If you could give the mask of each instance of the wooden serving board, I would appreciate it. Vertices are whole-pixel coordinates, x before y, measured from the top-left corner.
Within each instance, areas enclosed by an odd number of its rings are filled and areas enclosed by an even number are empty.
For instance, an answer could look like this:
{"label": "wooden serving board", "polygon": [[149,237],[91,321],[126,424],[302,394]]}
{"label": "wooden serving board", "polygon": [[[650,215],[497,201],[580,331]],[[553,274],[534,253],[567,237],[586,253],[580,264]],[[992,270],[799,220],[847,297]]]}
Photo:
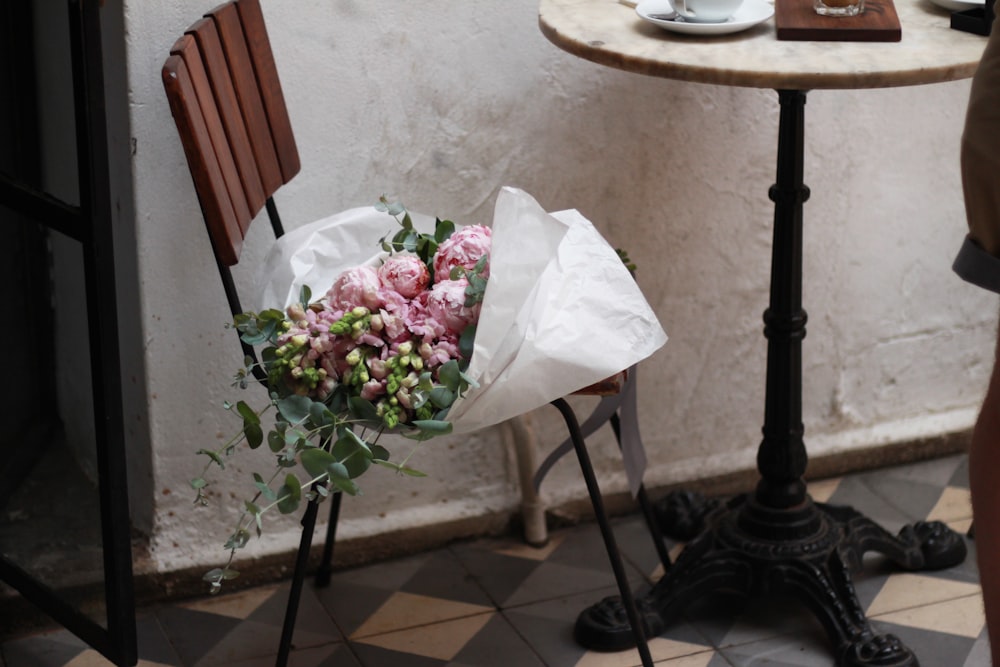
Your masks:
{"label": "wooden serving board", "polygon": [[865,9],[860,15],[851,17],[835,17],[818,15],[814,10],[812,0],[775,0],[775,19],[777,38],[781,40],[834,41],[864,41],[897,42],[901,40],[901,28],[899,18],[892,0],[865,0]]}

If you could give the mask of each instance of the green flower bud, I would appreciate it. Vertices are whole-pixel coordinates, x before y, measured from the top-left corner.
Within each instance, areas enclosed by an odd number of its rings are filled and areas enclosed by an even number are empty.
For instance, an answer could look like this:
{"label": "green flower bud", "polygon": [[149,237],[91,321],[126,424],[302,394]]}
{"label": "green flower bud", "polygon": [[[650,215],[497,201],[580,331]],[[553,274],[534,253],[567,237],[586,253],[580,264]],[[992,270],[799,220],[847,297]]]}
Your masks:
{"label": "green flower bud", "polygon": [[413,350],[413,346],[411,341],[405,341],[398,346],[398,351],[400,356],[409,355]]}
{"label": "green flower bud", "polygon": [[359,306],[354,308],[351,312],[356,318],[362,318],[368,315],[370,312],[367,308]]}

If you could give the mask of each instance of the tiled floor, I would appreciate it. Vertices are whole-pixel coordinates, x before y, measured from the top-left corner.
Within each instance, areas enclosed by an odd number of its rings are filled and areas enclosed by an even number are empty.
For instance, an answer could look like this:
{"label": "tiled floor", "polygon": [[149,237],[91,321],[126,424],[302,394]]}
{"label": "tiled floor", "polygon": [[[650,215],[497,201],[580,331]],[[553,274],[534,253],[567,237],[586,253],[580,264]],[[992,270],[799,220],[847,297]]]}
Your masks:
{"label": "tiled floor", "polygon": [[[428,553],[338,573],[329,589],[306,589],[300,612],[291,666],[304,667],[627,667],[640,664],[636,653],[604,654],[585,652],[572,639],[572,623],[580,610],[615,590],[599,534],[592,524],[554,533],[548,546],[536,550],[513,539],[462,543]],[[966,563],[948,571],[901,574],[875,558],[854,578],[859,596],[878,631],[897,633],[917,654],[923,667],[989,667],[988,650],[974,559],[971,553]],[[660,667],[813,667],[833,665],[823,632],[811,616],[793,602],[773,599],[745,603],[720,597],[704,603],[650,644],[655,661]],[[280,585],[142,611],[139,618],[140,666],[261,667],[273,664],[287,588]],[[815,500],[852,505],[894,532],[905,523],[922,518],[941,519],[964,533],[971,521],[965,457],[952,457],[815,483],[810,488]],[[88,667],[108,664],[67,632],[59,631],[14,640],[0,646],[4,667]],[[658,576],[655,553],[637,518],[616,521],[616,533],[628,560],[629,573],[637,586]]]}

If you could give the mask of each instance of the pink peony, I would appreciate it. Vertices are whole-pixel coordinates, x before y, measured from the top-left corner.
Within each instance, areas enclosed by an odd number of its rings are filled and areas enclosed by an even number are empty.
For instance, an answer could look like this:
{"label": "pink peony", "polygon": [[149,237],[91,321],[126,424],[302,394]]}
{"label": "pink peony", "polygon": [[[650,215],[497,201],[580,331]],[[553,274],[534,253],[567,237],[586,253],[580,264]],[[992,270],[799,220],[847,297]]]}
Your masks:
{"label": "pink peony", "polygon": [[334,310],[349,310],[359,306],[363,306],[375,311],[383,305],[379,292],[380,283],[378,273],[375,268],[368,266],[359,266],[344,271],[336,280],[333,285],[327,293],[327,297],[330,307]]}
{"label": "pink peony", "polygon": [[481,304],[477,304],[471,307],[465,307],[465,289],[468,285],[468,281],[464,278],[458,280],[441,280],[435,283],[426,300],[426,313],[427,325],[433,328],[434,323],[438,324],[444,331],[438,330],[438,337],[447,334],[460,334],[468,324],[475,323],[478,319]]}
{"label": "pink peony", "polygon": [[415,255],[393,255],[386,259],[378,271],[378,275],[383,287],[394,291],[406,298],[411,299],[415,297],[426,288],[430,280],[429,272],[426,265]]}
{"label": "pink peony", "polygon": [[[458,265],[472,271],[477,262],[485,255],[490,254],[491,244],[491,228],[479,225],[475,225],[461,228],[439,246],[433,260],[435,279],[439,281],[449,279],[451,270]],[[489,266],[488,262],[482,274],[484,278],[489,278]]]}

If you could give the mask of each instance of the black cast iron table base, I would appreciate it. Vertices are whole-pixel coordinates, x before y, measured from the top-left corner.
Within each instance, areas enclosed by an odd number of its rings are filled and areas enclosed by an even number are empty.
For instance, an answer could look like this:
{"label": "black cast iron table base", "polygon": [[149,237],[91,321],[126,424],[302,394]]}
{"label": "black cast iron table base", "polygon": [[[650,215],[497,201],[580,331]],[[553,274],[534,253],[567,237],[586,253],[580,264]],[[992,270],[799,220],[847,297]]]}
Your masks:
{"label": "black cast iron table base", "polygon": [[[852,508],[816,503],[808,499],[800,506],[779,510],[762,506],[749,494],[710,509],[699,535],[687,545],[678,559],[649,592],[635,600],[643,617],[647,637],[656,636],[679,617],[691,603],[713,593],[726,592],[748,596],[788,595],[798,599],[816,615],[830,638],[838,667],[913,667],[919,665],[917,658],[895,635],[875,633],[866,618],[851,581],[851,573],[860,567],[865,552],[878,552],[909,571],[942,569],[962,563],[967,553],[963,538],[940,522],[918,522],[904,527],[894,536]],[[577,641],[594,650],[622,650],[632,645],[632,634],[619,598],[606,598],[579,615],[575,630]],[[687,493],[669,495],[661,507],[685,523],[708,507]]]}
{"label": "black cast iron table base", "polygon": [[[803,179],[805,90],[777,90],[780,106],[776,178],[768,197],[775,203],[769,305],[762,318],[768,346],[763,437],[756,456],[760,480],[754,492],[715,509],[691,501],[691,495],[673,495],[661,507],[674,517],[673,528],[684,527],[694,538],[651,591],[635,600],[648,638],[660,634],[691,601],[723,589],[755,597],[785,592],[800,599],[822,622],[832,642],[838,667],[913,667],[919,664],[913,652],[892,635],[876,635],[865,617],[850,579],[850,569],[859,567],[865,551],[881,552],[907,570],[939,569],[963,562],[967,551],[963,538],[939,522],[922,522],[907,526],[895,537],[851,508],[813,503],[803,478],[807,465],[801,409],[802,379],[801,345],[806,333],[807,314],[802,308],[802,205],[810,196]],[[580,613],[574,633],[579,643],[594,650],[619,650],[632,644],[632,635],[625,611],[618,598],[608,598]]]}

